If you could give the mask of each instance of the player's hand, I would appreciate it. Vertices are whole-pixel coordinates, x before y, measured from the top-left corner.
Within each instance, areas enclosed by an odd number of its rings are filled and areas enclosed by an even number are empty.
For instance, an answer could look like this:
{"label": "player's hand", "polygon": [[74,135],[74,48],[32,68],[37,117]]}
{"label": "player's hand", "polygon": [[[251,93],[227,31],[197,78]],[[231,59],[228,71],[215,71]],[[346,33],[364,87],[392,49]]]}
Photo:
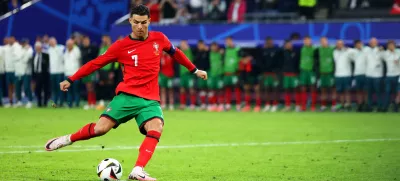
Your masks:
{"label": "player's hand", "polygon": [[207,80],[208,76],[207,77],[207,72],[205,71],[199,70],[195,73],[196,75],[196,76],[204,80]]}
{"label": "player's hand", "polygon": [[60,83],[60,89],[63,91],[68,91],[68,89],[71,85],[69,81],[65,80],[64,81]]}

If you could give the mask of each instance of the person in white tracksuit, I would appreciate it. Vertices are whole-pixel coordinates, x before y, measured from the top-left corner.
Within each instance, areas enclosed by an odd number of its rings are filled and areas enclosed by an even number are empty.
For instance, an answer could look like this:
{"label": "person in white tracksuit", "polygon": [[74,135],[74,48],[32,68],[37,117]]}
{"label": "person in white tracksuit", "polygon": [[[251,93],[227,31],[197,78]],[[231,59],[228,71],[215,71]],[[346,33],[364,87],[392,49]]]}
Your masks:
{"label": "person in white tracksuit", "polygon": [[29,41],[26,39],[22,40],[21,39],[22,48],[22,52],[21,50],[22,55],[21,59],[17,60],[15,63],[15,78],[16,94],[17,104],[14,105],[14,107],[18,107],[22,106],[22,86],[24,87],[24,91],[26,98],[27,96],[28,101],[26,105],[26,108],[31,108],[32,106],[32,93],[31,84],[32,76],[31,78],[32,72],[32,68],[31,63],[33,55],[33,48],[29,45]]}
{"label": "person in white tracksuit", "polygon": [[15,82],[15,63],[21,59],[22,55],[22,48],[20,44],[16,41],[15,37],[12,36],[8,38],[8,44],[9,45],[5,46],[5,52],[4,50],[5,56],[5,62],[6,80],[6,84],[8,88],[8,93],[9,103],[5,104],[5,107],[10,107],[13,103],[14,84]]}
{"label": "person in white tracksuit", "polygon": [[383,98],[381,93],[383,90],[381,87],[382,80],[383,76],[383,62],[381,58],[381,53],[378,46],[378,42],[376,38],[371,38],[371,39],[369,43],[369,47],[365,47],[364,51],[365,53],[367,65],[366,70],[366,82],[368,98],[368,105],[367,112],[372,112],[373,110],[373,105],[374,99],[373,95],[377,95],[376,96],[378,111],[382,111],[382,102]]}
{"label": "person in white tracksuit", "polygon": [[[387,111],[392,99],[391,100],[392,95],[396,93],[398,90],[399,79],[400,73],[400,50],[396,50],[396,46],[394,41],[390,40],[387,44],[387,49],[386,51],[382,53],[382,57],[386,65],[386,76],[384,81],[385,83],[384,99],[383,104],[383,110],[381,110],[385,112]],[[394,111],[398,111],[398,106],[396,102],[395,102]]]}
{"label": "person in white tracksuit", "polygon": [[[80,68],[81,64],[81,53],[79,47],[75,45],[74,41],[72,39],[68,39],[66,45],[66,50],[64,54],[64,61],[65,75],[65,79],[66,79],[70,76],[71,76]],[[80,81],[74,81],[74,82],[69,90],[68,89],[67,96],[68,106],[71,107],[73,106],[73,102],[77,108],[79,105],[80,98],[79,91],[79,85]]]}
{"label": "person in white tracksuit", "polygon": [[5,74],[4,76],[5,70],[5,57],[4,48],[6,44],[7,46],[8,39],[6,38],[4,38],[3,43],[4,41],[4,45],[2,46],[0,46],[0,106],[4,105],[3,104],[3,100],[4,90],[5,86],[4,88]]}
{"label": "person in white tracksuit", "polygon": [[354,44],[354,48],[351,49],[350,56],[351,59],[354,63],[354,72],[353,74],[354,88],[356,92],[357,96],[357,112],[361,112],[365,110],[366,98],[367,97],[366,92],[366,79],[365,75],[366,69],[366,59],[364,51],[363,43],[359,40],[355,40]]}
{"label": "person in white tracksuit", "polygon": [[48,51],[50,62],[50,82],[52,99],[54,103],[60,106],[63,104],[65,95],[60,89],[59,84],[61,82],[64,80],[64,54],[65,46],[63,45],[59,45],[54,37],[51,37],[49,41],[49,47],[47,51]]}
{"label": "person in white tracksuit", "polygon": [[350,49],[344,46],[344,42],[342,40],[338,40],[336,44],[336,48],[333,53],[335,64],[335,84],[337,93],[339,97],[339,103],[336,108],[340,109],[343,104],[345,109],[349,109],[351,105],[350,88],[351,90],[351,80],[352,72],[351,68]]}

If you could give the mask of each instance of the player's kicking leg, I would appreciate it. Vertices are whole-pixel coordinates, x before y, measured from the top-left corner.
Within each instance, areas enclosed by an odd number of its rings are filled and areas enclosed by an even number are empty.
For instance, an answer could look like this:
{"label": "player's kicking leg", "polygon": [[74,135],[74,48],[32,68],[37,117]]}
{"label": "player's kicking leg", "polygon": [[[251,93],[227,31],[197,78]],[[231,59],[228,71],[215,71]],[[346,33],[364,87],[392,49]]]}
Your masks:
{"label": "player's kicking leg", "polygon": [[79,130],[75,133],[66,135],[60,137],[54,138],[48,141],[45,146],[45,150],[49,151],[53,151],[72,144],[73,143],[77,141],[83,140],[87,140],[91,138],[100,136],[106,134],[110,129],[114,127],[116,123],[110,119],[106,117],[101,117],[97,123],[90,123],[84,126]]}
{"label": "player's kicking leg", "polygon": [[146,122],[143,127],[147,134],[139,149],[139,155],[136,163],[135,166],[129,175],[128,179],[132,180],[149,181],[157,180],[156,179],[151,177],[145,172],[143,168],[145,167],[151,158],[160,139],[163,128],[163,123],[161,119],[159,118],[154,118],[149,121]]}

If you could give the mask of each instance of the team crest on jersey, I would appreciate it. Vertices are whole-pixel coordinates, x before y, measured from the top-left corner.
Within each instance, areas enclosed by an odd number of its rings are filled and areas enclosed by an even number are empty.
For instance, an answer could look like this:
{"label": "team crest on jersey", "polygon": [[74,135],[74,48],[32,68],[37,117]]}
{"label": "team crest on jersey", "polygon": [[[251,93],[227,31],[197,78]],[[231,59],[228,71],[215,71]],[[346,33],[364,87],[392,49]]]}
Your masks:
{"label": "team crest on jersey", "polygon": [[158,45],[155,41],[153,44],[154,54],[158,56],[159,54],[159,43]]}

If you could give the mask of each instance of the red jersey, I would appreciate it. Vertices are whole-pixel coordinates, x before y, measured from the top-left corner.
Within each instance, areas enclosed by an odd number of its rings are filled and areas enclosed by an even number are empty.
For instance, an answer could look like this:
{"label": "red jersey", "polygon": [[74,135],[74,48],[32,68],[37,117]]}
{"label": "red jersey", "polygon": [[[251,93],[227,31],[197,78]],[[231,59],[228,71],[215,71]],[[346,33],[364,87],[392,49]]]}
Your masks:
{"label": "red jersey", "polygon": [[174,67],[173,60],[171,56],[167,54],[163,54],[163,56],[161,58],[161,73],[166,76],[169,77],[173,77],[174,75]]}
{"label": "red jersey", "polygon": [[160,32],[150,31],[146,40],[141,40],[133,39],[130,35],[121,40],[119,40],[112,44],[108,50],[102,55],[82,66],[73,76],[69,77],[69,81],[74,81],[90,74],[111,62],[118,62],[122,65],[123,79],[116,88],[116,94],[123,92],[147,99],[160,101],[159,93],[158,76],[160,69],[160,60],[163,53],[162,51],[169,53],[177,62],[186,67],[189,71],[194,72],[196,68],[179,49],[177,49],[172,45],[167,37],[162,33]]}

